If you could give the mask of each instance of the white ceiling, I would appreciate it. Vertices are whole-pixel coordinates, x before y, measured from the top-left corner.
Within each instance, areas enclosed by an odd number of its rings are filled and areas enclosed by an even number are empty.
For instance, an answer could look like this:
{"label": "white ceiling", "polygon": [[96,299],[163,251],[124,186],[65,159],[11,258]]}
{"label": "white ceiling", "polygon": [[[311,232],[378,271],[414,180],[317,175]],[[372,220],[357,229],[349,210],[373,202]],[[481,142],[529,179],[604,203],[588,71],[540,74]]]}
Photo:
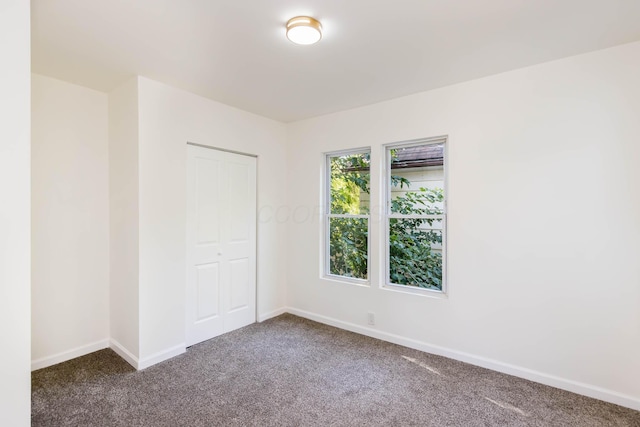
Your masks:
{"label": "white ceiling", "polygon": [[[107,92],[132,75],[142,75],[260,115],[287,122],[360,106],[551,60],[634,41],[640,40],[640,0],[32,0],[32,67],[35,72]],[[306,13],[320,20],[325,28],[323,40],[314,46],[296,46],[286,39],[283,26],[290,17]]]}

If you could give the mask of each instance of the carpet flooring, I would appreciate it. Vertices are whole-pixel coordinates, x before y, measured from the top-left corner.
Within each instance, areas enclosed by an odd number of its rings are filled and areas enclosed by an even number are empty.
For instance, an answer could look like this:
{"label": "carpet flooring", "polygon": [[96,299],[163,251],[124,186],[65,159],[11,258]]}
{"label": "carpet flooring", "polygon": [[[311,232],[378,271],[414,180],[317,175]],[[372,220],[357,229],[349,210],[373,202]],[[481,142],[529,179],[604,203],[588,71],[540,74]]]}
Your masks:
{"label": "carpet flooring", "polygon": [[137,372],[110,350],[103,350],[32,373],[32,426],[39,426],[432,426],[640,426],[640,412],[456,361],[388,343],[286,314],[262,323],[252,325],[191,347],[187,353],[141,371]]}

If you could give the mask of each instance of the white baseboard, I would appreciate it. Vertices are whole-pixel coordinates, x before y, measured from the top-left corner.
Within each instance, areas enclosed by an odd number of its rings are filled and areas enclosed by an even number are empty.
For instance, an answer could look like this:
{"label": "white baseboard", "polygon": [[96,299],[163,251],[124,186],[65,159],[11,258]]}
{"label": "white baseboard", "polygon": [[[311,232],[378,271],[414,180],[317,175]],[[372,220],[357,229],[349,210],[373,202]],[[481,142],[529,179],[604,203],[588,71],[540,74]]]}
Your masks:
{"label": "white baseboard", "polygon": [[122,358],[137,370],[138,370],[139,362],[138,358],[135,356],[121,344],[117,341],[111,338],[109,347]]}
{"label": "white baseboard", "polygon": [[262,322],[271,318],[276,317],[287,312],[287,309],[288,308],[284,307],[264,314],[260,314],[257,319],[258,322]]}
{"label": "white baseboard", "polygon": [[185,342],[165,350],[163,350],[152,355],[144,358],[139,361],[137,369],[140,370],[147,368],[151,366],[169,359],[173,357],[177,356],[186,352],[186,346]]}
{"label": "white baseboard", "polygon": [[289,313],[321,323],[407,347],[433,354],[446,357],[529,380],[579,394],[640,411],[640,399],[603,388],[567,379],[475,355],[419,341],[367,327],[343,321],[306,311],[288,307],[285,311]]}
{"label": "white baseboard", "polygon": [[51,366],[60,363],[100,350],[104,349],[109,347],[109,339],[104,339],[66,351],[34,360],[31,363],[31,370],[33,371]]}
{"label": "white baseboard", "polygon": [[112,338],[110,342],[110,347],[121,357],[137,370],[142,370],[156,364],[186,352],[186,345],[183,343],[141,359],[135,356],[121,344]]}

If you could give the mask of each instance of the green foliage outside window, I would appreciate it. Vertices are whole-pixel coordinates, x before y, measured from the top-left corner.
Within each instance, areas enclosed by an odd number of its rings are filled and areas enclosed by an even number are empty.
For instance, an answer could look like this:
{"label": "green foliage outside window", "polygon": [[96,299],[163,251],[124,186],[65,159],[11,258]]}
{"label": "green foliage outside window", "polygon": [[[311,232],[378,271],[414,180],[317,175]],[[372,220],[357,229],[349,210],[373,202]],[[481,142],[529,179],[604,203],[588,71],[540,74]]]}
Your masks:
{"label": "green foliage outside window", "polygon": [[[442,290],[442,255],[440,251],[433,248],[442,245],[441,220],[432,218],[391,218],[389,222],[389,277],[392,283],[423,288]],[[331,217],[329,220],[330,254],[330,274],[363,279],[367,279],[368,251],[368,221],[363,218],[341,218]],[[370,193],[370,160],[368,152],[359,154],[331,157],[331,214],[368,214],[370,209],[361,202],[361,195]],[[443,212],[440,206],[444,199],[444,191],[440,188],[420,188],[419,191],[412,191],[396,197],[391,201],[391,212],[395,214],[412,215],[441,215]],[[391,175],[391,186],[402,188],[411,184],[405,177]]]}

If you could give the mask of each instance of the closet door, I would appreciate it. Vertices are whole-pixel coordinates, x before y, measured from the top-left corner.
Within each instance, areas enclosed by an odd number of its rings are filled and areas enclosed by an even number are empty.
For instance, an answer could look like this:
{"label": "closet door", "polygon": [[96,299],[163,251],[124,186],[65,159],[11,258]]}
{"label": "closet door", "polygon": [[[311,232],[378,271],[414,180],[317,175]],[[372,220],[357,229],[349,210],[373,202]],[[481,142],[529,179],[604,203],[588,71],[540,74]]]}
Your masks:
{"label": "closet door", "polygon": [[189,346],[252,323],[256,321],[256,159],[253,157],[188,145],[187,207],[187,342]]}

